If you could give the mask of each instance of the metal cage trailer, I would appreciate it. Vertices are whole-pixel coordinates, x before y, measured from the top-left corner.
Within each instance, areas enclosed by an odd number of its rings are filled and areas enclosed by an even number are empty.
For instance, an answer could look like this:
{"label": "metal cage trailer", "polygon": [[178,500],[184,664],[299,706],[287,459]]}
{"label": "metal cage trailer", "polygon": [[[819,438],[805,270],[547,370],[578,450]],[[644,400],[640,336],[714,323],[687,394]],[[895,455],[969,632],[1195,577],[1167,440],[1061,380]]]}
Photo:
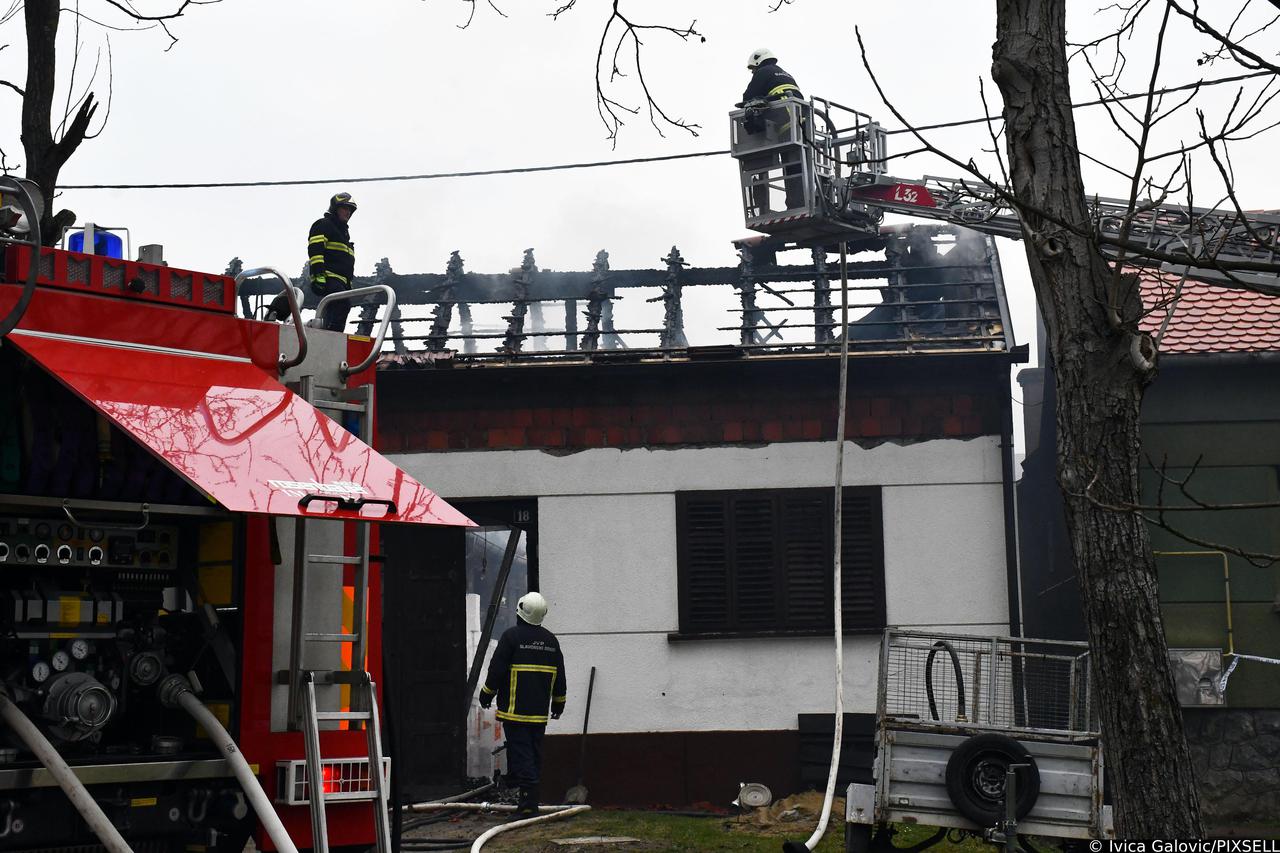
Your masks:
{"label": "metal cage trailer", "polygon": [[846,802],[846,852],[887,844],[892,823],[915,823],[940,827],[931,844],[941,840],[949,830],[972,833],[997,843],[1012,843],[1018,834],[1081,840],[1113,836],[1111,808],[1102,803],[1103,753],[1093,704],[1088,646],[1084,643],[973,635],[928,633],[889,629],[884,634],[880,656],[874,784],[850,784]]}

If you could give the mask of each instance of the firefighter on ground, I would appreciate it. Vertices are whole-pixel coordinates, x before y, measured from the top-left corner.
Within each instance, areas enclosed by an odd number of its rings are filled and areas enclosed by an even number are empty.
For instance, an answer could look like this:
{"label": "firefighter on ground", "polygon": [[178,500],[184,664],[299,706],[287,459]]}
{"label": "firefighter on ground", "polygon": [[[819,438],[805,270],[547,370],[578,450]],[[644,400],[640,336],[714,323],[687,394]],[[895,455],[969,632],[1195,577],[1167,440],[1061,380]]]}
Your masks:
{"label": "firefighter on ground", "polygon": [[541,624],[547,611],[547,602],[539,592],[530,592],[519,599],[516,609],[517,624],[503,633],[494,652],[479,700],[482,707],[488,708],[496,700],[496,717],[503,722],[508,766],[507,778],[519,789],[518,814],[537,814],[542,756],[542,742],[548,718],[558,719],[564,710],[567,694],[564,660],[558,639]]}
{"label": "firefighter on ground", "polygon": [[[328,211],[311,226],[308,238],[309,280],[312,292],[319,297],[351,289],[355,263],[354,246],[350,238],[349,221],[357,207],[350,193],[341,192],[331,196]],[[319,319],[323,328],[335,331],[344,331],[351,303],[344,301],[326,308],[325,317]]]}
{"label": "firefighter on ground", "polygon": [[[742,97],[742,105],[750,106],[751,102],[775,102],[785,98],[803,99],[802,93],[794,77],[779,66],[776,56],[768,48],[760,48],[750,54],[747,65],[752,77]],[[752,158],[744,158],[743,167],[763,170],[755,174],[757,183],[752,187],[752,201],[759,216],[770,211],[767,169],[774,168],[780,163],[778,154],[772,152]],[[771,110],[766,107],[754,115],[748,114],[746,129],[752,133],[768,131],[778,136],[790,134],[790,117],[786,110]],[[799,163],[784,163],[786,202],[787,209],[801,207],[804,203],[803,175]],[[795,155],[789,152],[784,157],[794,159]]]}

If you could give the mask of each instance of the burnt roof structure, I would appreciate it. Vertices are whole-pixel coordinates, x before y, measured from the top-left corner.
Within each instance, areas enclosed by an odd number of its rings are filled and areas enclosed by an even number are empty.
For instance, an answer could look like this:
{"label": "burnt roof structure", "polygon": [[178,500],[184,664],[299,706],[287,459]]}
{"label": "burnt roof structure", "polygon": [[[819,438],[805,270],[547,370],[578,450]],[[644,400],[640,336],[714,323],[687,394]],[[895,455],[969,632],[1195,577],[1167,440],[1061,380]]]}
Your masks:
{"label": "burnt roof structure", "polygon": [[[813,248],[809,264],[782,264],[756,239],[738,241],[740,263],[733,267],[692,267],[674,246],[662,257],[662,268],[612,270],[606,250],[598,253],[589,271],[540,271],[531,248],[525,250],[521,264],[505,274],[466,273],[460,252],[453,252],[443,274],[394,272],[384,257],[372,277],[357,278],[353,285],[386,284],[394,288],[399,303],[381,364],[386,368],[463,364],[567,363],[816,355],[839,351],[840,269],[838,246]],[[992,237],[951,225],[888,226],[878,235],[848,243],[849,334],[852,356],[901,356],[926,353],[1009,353],[1014,344],[998,255]],[[689,322],[683,306],[689,288],[730,287],[735,298],[721,306],[725,320]],[[249,280],[240,289],[244,313],[259,313],[272,294],[267,282]],[[628,320],[630,303],[636,299],[662,303],[662,322],[645,325]],[[472,321],[473,308],[503,305],[505,328],[481,329]],[[369,335],[378,307],[367,304],[355,321],[355,332]],[[543,315],[550,310],[563,311],[563,321],[550,328]],[[875,252],[881,259],[857,260]],[[307,306],[314,307],[315,297],[307,294]],[[643,288],[658,291],[649,300]]]}

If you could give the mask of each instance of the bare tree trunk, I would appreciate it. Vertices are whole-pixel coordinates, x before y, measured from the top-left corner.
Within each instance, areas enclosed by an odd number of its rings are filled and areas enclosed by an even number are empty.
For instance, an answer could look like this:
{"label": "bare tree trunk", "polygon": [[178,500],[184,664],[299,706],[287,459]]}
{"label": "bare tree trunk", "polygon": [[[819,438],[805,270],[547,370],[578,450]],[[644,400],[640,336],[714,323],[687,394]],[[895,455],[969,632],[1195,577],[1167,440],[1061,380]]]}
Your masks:
{"label": "bare tree trunk", "polygon": [[26,157],[26,176],[38,185],[45,198],[45,212],[41,225],[46,244],[55,244],[60,239],[62,227],[74,223],[76,214],[66,209],[54,214],[54,195],[60,170],[83,140],[96,107],[96,99],[89,93],[69,120],[62,138],[55,142],[52,125],[52,111],[56,82],[56,40],[61,11],[59,2],[48,2],[26,2],[24,8],[28,56],[28,64],[21,120],[21,137]]}
{"label": "bare tree trunk", "polygon": [[1136,838],[1193,838],[1203,834],[1199,801],[1170,669],[1159,606],[1155,565],[1145,524],[1137,514],[1103,510],[1089,495],[1113,504],[1139,503],[1140,407],[1152,371],[1131,355],[1131,346],[1143,343],[1136,326],[1141,310],[1138,287],[1116,277],[1092,241],[1054,224],[1053,220],[1089,227],[1069,93],[1065,37],[1065,0],[998,0],[997,40],[993,49],[993,76],[1003,94],[1010,176],[1017,200],[1031,208],[1024,217],[1027,256],[1045,322],[1058,391],[1058,470],[1090,641],[1092,670],[1117,812],[1117,835]]}

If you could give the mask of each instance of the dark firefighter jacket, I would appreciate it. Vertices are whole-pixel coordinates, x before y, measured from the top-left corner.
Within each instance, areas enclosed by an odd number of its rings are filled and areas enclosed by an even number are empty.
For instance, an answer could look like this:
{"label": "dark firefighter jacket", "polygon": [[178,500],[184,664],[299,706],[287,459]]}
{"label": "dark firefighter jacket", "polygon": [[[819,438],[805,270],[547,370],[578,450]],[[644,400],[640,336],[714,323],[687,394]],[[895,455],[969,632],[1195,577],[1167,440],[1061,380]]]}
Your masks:
{"label": "dark firefighter jacket", "polygon": [[563,656],[558,639],[547,629],[517,620],[517,624],[503,633],[493,654],[482,693],[496,695],[496,715],[499,720],[522,723],[546,724],[548,720],[548,706],[557,713],[563,710],[568,695]]}
{"label": "dark firefighter jacket", "polygon": [[351,241],[348,225],[339,220],[329,211],[311,226],[308,241],[309,273],[312,290],[321,294],[350,288],[354,270],[354,245]]}
{"label": "dark firefighter jacket", "polygon": [[774,99],[788,96],[800,98],[802,94],[794,78],[779,66],[775,58],[765,61],[755,69],[751,80],[743,95],[743,102],[758,99]]}

